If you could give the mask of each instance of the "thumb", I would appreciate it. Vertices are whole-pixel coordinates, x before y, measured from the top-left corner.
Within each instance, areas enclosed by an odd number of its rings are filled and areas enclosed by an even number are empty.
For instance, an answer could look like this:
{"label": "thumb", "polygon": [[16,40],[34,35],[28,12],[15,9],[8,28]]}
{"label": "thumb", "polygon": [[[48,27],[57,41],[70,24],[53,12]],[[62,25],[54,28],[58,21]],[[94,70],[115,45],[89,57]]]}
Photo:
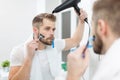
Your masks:
{"label": "thumb", "polygon": [[78,48],[75,52],[75,54],[79,56],[81,58],[82,57],[87,63],[89,60],[89,52],[87,48],[85,47],[87,46],[82,46]]}
{"label": "thumb", "polygon": [[34,40],[38,40],[38,35],[34,33],[33,34],[33,38]]}
{"label": "thumb", "polygon": [[84,46],[82,46],[78,48],[75,52],[75,53],[79,55],[83,54],[83,50],[84,51],[86,47]]}

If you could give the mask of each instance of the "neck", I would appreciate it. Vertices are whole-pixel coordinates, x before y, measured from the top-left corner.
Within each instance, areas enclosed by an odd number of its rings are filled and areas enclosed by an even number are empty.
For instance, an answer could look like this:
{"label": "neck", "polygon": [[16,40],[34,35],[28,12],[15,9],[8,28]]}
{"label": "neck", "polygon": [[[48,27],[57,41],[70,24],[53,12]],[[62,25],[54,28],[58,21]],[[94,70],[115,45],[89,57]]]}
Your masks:
{"label": "neck", "polygon": [[46,45],[41,42],[39,42],[38,49],[38,50],[42,50],[46,48]]}
{"label": "neck", "polygon": [[106,44],[102,46],[104,46],[102,52],[102,53],[106,53],[107,51],[112,45],[115,41],[116,40],[119,38],[114,35],[113,37],[111,34],[111,36],[107,38],[103,44]]}

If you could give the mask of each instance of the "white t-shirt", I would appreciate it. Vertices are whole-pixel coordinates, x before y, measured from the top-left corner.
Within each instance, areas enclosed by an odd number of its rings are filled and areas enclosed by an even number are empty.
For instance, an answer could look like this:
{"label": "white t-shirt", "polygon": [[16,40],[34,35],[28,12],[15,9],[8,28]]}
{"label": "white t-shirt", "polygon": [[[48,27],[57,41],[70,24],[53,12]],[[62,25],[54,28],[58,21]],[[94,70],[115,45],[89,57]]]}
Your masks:
{"label": "white t-shirt", "polygon": [[54,78],[51,73],[50,70],[49,62],[48,62],[46,50],[39,50],[37,51],[36,51],[35,55],[36,55],[39,61],[40,66],[43,80],[49,80],[47,79],[51,80],[54,80]]}
{"label": "white t-shirt", "polygon": [[[64,49],[65,45],[65,40],[61,40],[61,39],[59,40],[55,40],[54,43],[55,44],[53,49],[52,47],[51,49],[51,46],[49,46],[45,49],[43,50],[39,50],[35,51],[35,55],[33,59],[33,61],[31,67],[30,80],[54,80],[55,76],[56,77],[55,75],[59,74],[57,70],[61,68],[57,68],[61,66],[60,63],[61,65],[61,54],[58,54]],[[11,66],[21,66],[23,63],[25,57],[26,51],[25,53],[26,49],[25,51],[25,45],[21,45],[16,47],[12,50],[11,54],[10,59]]]}
{"label": "white t-shirt", "polygon": [[119,39],[115,41],[106,53],[101,62],[100,63],[100,64],[92,80],[120,80],[120,61],[119,63],[120,59],[120,39]]}

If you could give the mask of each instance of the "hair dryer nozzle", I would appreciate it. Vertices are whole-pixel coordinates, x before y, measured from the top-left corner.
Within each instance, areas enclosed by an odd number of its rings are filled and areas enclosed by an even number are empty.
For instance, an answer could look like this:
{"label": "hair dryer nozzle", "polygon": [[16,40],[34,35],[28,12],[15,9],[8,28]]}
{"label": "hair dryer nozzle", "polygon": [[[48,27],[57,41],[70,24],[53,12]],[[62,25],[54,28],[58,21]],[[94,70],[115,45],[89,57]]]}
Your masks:
{"label": "hair dryer nozzle", "polygon": [[52,13],[56,13],[68,8],[77,6],[77,4],[82,0],[67,0],[53,10]]}

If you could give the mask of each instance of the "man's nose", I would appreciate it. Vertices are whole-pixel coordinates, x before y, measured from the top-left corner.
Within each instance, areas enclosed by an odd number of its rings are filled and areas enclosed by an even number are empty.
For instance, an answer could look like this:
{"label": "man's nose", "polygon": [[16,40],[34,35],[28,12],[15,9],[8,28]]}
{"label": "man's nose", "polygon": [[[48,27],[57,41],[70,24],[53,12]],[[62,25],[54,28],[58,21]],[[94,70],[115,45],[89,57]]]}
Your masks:
{"label": "man's nose", "polygon": [[53,35],[54,35],[54,31],[52,30],[50,30],[50,34]]}

